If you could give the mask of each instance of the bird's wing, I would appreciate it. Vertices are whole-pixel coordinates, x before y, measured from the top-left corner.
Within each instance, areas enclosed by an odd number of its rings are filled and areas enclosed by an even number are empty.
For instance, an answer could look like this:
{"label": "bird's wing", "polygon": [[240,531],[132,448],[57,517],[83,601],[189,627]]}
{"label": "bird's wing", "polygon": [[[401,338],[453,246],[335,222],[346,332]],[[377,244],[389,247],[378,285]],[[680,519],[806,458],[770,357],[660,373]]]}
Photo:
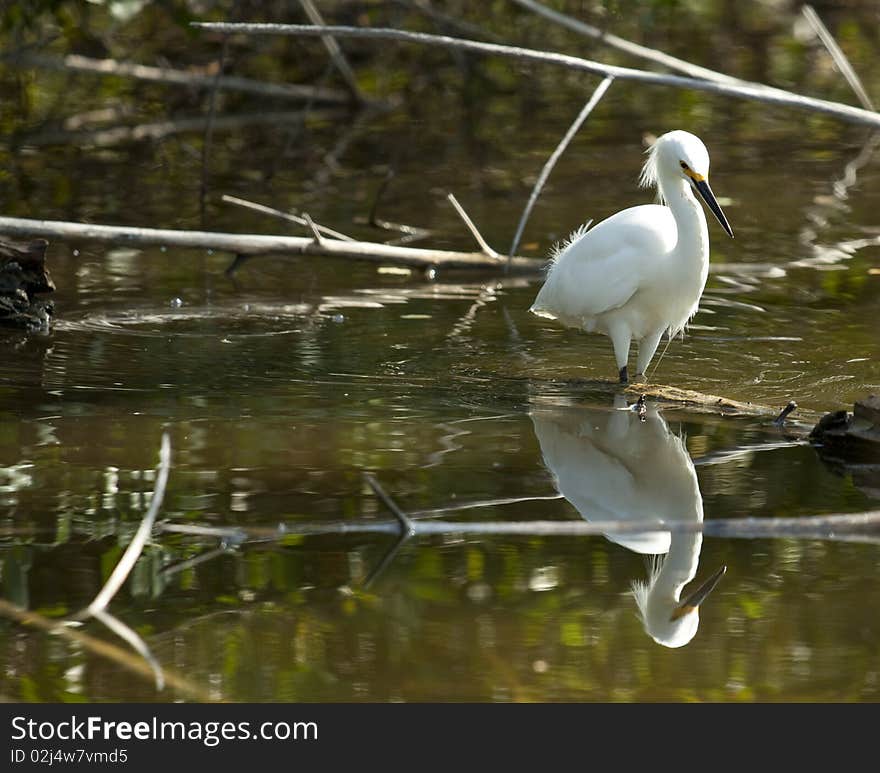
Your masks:
{"label": "bird's wing", "polygon": [[553,317],[569,324],[580,325],[593,316],[621,307],[637,292],[643,283],[650,283],[660,264],[659,257],[665,254],[674,246],[676,235],[674,219],[666,206],[646,205],[625,210],[609,218],[570,243],[561,250],[551,267],[544,285],[535,300],[531,310],[540,315]]}

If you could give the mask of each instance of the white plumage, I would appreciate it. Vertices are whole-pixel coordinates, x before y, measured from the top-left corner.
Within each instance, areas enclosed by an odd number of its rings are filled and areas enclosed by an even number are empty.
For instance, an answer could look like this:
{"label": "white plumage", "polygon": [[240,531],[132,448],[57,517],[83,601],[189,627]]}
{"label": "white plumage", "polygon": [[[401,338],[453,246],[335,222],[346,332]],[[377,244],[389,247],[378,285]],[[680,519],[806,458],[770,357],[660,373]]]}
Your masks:
{"label": "white plumage", "polygon": [[544,284],[532,305],[532,313],[557,320],[567,326],[608,335],[612,340],[621,383],[628,380],[627,362],[631,340],[639,341],[637,373],[643,376],[665,331],[670,337],[680,332],[697,310],[708,274],[709,250],[708,229],[704,213],[694,193],[699,193],[730,237],[734,235],[708,184],[709,158],[703,142],[693,134],[678,130],[663,135],[653,144],[640,176],[640,185],[657,187],[660,204],[637,206],[619,212],[590,229],[579,228],[554,255]]}
{"label": "white plumage", "polygon": [[[650,407],[644,422],[631,410],[606,411],[579,407],[532,410],[531,416],[546,467],[552,472],[558,490],[587,521],[649,522],[703,521],[703,505],[696,472],[681,436],[673,433],[655,407]],[[681,647],[692,639],[699,625],[699,607],[715,587],[726,570],[723,566],[694,590],[683,595],[684,588],[696,577],[703,536],[697,529],[691,533],[660,531],[606,535],[610,540],[638,553],[654,556],[647,582],[633,582],[632,590],[646,631],[656,642],[668,647]]]}

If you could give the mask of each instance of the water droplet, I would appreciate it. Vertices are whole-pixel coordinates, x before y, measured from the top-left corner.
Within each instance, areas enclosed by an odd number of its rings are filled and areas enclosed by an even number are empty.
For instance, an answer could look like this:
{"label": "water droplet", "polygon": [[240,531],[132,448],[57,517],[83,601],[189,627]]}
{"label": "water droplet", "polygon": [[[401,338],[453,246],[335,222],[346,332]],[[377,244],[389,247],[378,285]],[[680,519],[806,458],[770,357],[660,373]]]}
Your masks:
{"label": "water droplet", "polygon": [[334,323],[340,324],[344,322],[345,318],[343,314],[336,314],[331,317],[331,318]]}
{"label": "water droplet", "polygon": [[183,301],[180,297],[176,297],[171,300],[169,305],[173,308],[179,308],[183,306]]}

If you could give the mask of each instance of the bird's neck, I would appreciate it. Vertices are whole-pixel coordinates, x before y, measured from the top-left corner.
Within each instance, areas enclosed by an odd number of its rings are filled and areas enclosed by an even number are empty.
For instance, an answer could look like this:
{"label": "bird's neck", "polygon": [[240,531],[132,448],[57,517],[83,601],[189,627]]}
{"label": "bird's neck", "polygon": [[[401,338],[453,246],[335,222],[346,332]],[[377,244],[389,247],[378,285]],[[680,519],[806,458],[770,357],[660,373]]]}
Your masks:
{"label": "bird's neck", "polygon": [[702,208],[692,191],[690,184],[683,180],[677,179],[666,183],[661,188],[661,193],[673,215],[677,225],[679,247],[684,248],[686,254],[693,255],[694,260],[701,264],[708,261],[709,253],[709,243],[707,222]]}
{"label": "bird's neck", "polygon": [[670,549],[664,560],[662,568],[657,580],[656,590],[659,596],[666,598],[674,604],[678,604],[681,600],[681,592],[694,578],[697,572],[702,541],[702,536],[699,532],[692,534],[673,534]]}

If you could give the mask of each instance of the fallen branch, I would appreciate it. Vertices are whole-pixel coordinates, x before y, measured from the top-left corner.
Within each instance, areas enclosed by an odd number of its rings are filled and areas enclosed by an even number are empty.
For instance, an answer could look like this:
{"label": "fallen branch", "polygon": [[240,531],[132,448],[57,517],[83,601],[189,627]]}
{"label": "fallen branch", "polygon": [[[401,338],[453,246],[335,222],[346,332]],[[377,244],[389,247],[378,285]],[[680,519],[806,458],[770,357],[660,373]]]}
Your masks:
{"label": "fallen branch", "polygon": [[730,96],[799,109],[810,110],[835,117],[848,122],[880,127],[880,115],[860,108],[805,96],[759,84],[732,84],[608,65],[569,55],[451,37],[384,28],[367,28],[340,26],[319,27],[304,25],[226,23],[194,22],[194,26],[215,32],[299,36],[311,37],[329,34],[340,37],[392,40],[464,50],[484,54],[505,56],[521,60],[556,65],[584,72],[654,85],[677,87]]}
{"label": "fallen branch", "polygon": [[[319,245],[311,238],[275,235],[241,234],[118,226],[0,217],[0,233],[24,236],[37,236],[129,245],[138,247],[157,246],[219,250],[246,256],[275,254],[329,256],[381,263],[394,263],[423,268],[443,267],[447,268],[500,271],[506,266],[504,260],[489,258],[481,253],[473,253],[405,247],[358,241],[349,242],[333,239],[322,239]],[[511,261],[511,270],[528,273],[538,273],[544,264],[543,260],[515,256]]]}
{"label": "fallen branch", "polygon": [[350,102],[350,98],[345,92],[333,89],[293,84],[273,84],[235,76],[194,73],[167,67],[155,67],[109,59],[96,59],[73,54],[62,57],[55,57],[32,53],[23,53],[5,59],[8,63],[21,67],[30,67],[87,73],[103,76],[130,78],[142,81],[193,88],[208,89],[214,85],[221,90],[249,93],[264,97],[323,103],[346,104]]}
{"label": "fallen branch", "polygon": [[[880,510],[849,514],[833,514],[821,516],[750,518],[722,518],[702,520],[641,520],[637,521],[607,520],[601,521],[569,520],[494,521],[488,522],[398,519],[349,521],[289,522],[276,527],[224,527],[166,523],[156,527],[166,532],[235,540],[241,546],[254,539],[262,542],[281,539],[291,535],[303,536],[365,534],[399,535],[408,531],[411,537],[445,535],[500,536],[612,536],[664,532],[675,534],[703,533],[706,537],[751,539],[768,538],[789,538],[880,543]],[[389,497],[386,506],[400,509]]]}

